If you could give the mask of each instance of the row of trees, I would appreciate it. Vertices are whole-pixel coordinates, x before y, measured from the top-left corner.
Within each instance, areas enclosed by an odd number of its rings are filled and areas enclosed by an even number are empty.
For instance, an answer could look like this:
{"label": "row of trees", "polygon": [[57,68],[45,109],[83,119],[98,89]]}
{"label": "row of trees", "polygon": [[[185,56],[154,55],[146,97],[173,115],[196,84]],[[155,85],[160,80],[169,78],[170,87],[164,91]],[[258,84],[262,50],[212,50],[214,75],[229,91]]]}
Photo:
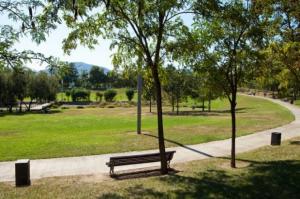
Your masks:
{"label": "row of trees", "polygon": [[28,69],[20,67],[8,69],[1,70],[0,77],[0,107],[7,107],[10,112],[12,112],[13,107],[17,105],[19,100],[19,111],[22,112],[22,108],[23,102],[25,98],[30,98],[30,104],[24,104],[27,108],[27,110],[30,110],[33,101],[40,102],[44,102],[53,101],[56,99],[56,95],[58,91],[58,81],[55,77],[51,76],[44,72],[36,73]]}
{"label": "row of trees", "polygon": [[93,66],[89,71],[83,71],[79,72],[76,67],[75,63],[66,63],[58,67],[53,67],[53,65],[49,65],[49,71],[51,75],[55,75],[60,81],[61,89],[65,91],[65,90],[75,88],[81,88],[97,90],[103,90],[114,87],[114,88],[131,87],[135,87],[136,85],[135,78],[134,78],[136,74],[132,73],[124,72],[118,72],[114,70],[106,73],[103,68],[97,66]]}
{"label": "row of trees", "polygon": [[[66,53],[70,53],[80,43],[92,49],[97,43],[100,36],[112,40],[111,48],[115,49],[113,64],[124,69],[124,71],[134,71],[138,73],[145,73],[151,80],[145,85],[148,91],[154,90],[157,107],[157,119],[159,148],[161,156],[161,172],[164,174],[168,172],[165,152],[162,105],[163,66],[169,63],[185,66],[192,72],[195,86],[193,90],[196,95],[213,97],[215,93],[210,91],[219,91],[228,98],[231,106],[232,136],[231,166],[235,167],[236,108],[237,104],[237,91],[238,87],[257,78],[268,77],[267,74],[278,66],[281,70],[291,74],[296,83],[289,83],[293,88],[295,97],[297,95],[299,74],[299,20],[300,6],[298,1],[282,0],[275,1],[271,0],[207,0],[202,1],[194,0],[122,0],[92,0],[88,1],[74,0],[70,1],[50,0],[48,1],[26,1],[29,6],[29,18],[15,16],[15,20],[29,22],[23,26],[29,24],[30,34],[36,39],[40,30],[48,31],[54,28],[63,20],[70,29],[70,33],[63,43],[63,48]],[[179,73],[171,68],[165,70],[176,79],[183,78],[183,74]],[[39,7],[43,12],[34,17],[30,11],[32,6]],[[188,15],[193,21],[193,25],[188,27],[182,18],[183,15]],[[171,95],[176,103],[180,100],[176,92],[185,92],[179,89]],[[6,9],[13,15],[8,8],[20,5],[10,3],[14,6],[0,4],[0,8]],[[165,85],[167,90],[174,90],[173,85],[180,86],[175,83],[171,86]],[[165,80],[169,82],[174,80],[167,75]],[[204,94],[199,94],[198,86]],[[147,94],[151,101],[152,96]],[[261,82],[269,82],[268,79]]]}

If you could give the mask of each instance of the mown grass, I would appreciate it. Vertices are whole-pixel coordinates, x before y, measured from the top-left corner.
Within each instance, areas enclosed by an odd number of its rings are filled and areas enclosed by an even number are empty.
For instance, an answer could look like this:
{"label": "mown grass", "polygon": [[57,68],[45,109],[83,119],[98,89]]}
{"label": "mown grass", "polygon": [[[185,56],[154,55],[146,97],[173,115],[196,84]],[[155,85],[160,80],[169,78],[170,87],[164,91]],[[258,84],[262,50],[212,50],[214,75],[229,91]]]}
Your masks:
{"label": "mown grass", "polygon": [[[140,150],[151,149],[157,148],[158,143],[156,138],[157,132],[156,127],[157,123],[155,113],[148,113],[148,107],[144,107],[142,119],[142,130],[154,136],[136,135],[136,108],[101,108],[69,109],[55,110],[49,114],[28,114],[20,115],[0,114],[0,161],[13,160],[24,158],[36,159],[41,158],[59,157],[88,155]],[[226,100],[215,100],[212,105],[214,110],[210,113],[204,113],[197,111],[192,111],[191,108],[184,108],[178,117],[170,112],[170,107],[164,107],[164,123],[166,143],[166,147],[175,146],[179,144],[194,144],[223,139],[231,137],[231,129],[230,115],[228,111],[228,104]],[[294,117],[288,110],[278,105],[265,100],[244,96],[239,96],[238,101],[237,126],[239,136],[270,128],[288,123],[292,121]]]}
{"label": "mown grass", "polygon": [[229,158],[216,158],[179,164],[172,166],[179,172],[164,176],[160,176],[144,178],[137,178],[124,180],[100,179],[94,176],[85,176],[63,177],[50,178],[33,181],[33,185],[25,188],[15,188],[13,184],[4,183],[0,183],[0,198],[20,198],[24,199],[29,198],[96,198],[100,199],[147,198],[221,198],[232,199],[237,198],[250,199],[254,198],[291,199],[298,199],[300,194],[300,137],[284,142],[282,146],[274,147],[268,146],[249,152],[238,155],[237,169],[229,168]]}

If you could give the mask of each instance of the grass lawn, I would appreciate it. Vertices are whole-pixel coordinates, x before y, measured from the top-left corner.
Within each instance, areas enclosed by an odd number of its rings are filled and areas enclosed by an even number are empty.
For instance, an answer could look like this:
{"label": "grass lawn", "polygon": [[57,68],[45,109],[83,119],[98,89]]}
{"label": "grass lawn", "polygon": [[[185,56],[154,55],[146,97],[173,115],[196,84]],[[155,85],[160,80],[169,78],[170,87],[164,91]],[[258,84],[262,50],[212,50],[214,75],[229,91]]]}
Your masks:
{"label": "grass lawn", "polygon": [[229,160],[226,158],[217,158],[190,162],[172,166],[179,172],[169,175],[144,178],[138,178],[122,180],[104,179],[99,180],[96,176],[86,176],[60,177],[44,179],[34,181],[32,186],[25,188],[15,188],[12,184],[4,183],[0,183],[0,198],[20,198],[24,199],[29,198],[95,198],[102,199],[111,198],[115,199],[130,198],[223,198],[231,199],[236,198],[250,199],[254,198],[291,199],[298,199],[300,194],[300,137],[289,141],[284,142],[282,146],[271,147],[271,146],[264,147],[251,152],[244,153],[237,156],[238,162],[238,169],[233,169],[229,168]]}
{"label": "grass lawn", "polygon": [[[24,158],[28,158],[32,159],[69,156],[75,156],[99,154],[157,148],[157,140],[154,136],[140,135],[136,135],[136,108],[95,108],[77,109],[69,109],[57,110],[50,114],[40,114],[10,115],[0,114],[0,161],[13,160]],[[171,107],[165,107],[164,123],[166,143],[167,147],[176,146],[179,144],[194,144],[223,139],[231,137],[231,129],[230,115],[228,111],[229,106],[226,100],[217,100],[212,103],[213,112],[209,113],[204,113],[185,108],[180,116],[172,115],[169,111]],[[237,126],[239,136],[282,125],[291,122],[295,117],[286,109],[269,101],[246,96],[238,96],[238,103]],[[145,107],[142,119],[142,130],[148,132],[153,135],[157,135],[156,124],[156,115],[148,112],[148,107]]]}

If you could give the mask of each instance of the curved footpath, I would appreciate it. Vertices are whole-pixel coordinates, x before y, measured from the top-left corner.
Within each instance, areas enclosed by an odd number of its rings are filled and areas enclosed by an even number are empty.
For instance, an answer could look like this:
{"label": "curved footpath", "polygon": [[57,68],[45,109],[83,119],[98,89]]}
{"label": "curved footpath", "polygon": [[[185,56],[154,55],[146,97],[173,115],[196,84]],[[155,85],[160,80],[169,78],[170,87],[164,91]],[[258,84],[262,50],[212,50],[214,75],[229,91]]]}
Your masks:
{"label": "curved footpath", "polygon": [[[89,156],[58,158],[49,159],[31,160],[31,179],[38,179],[46,177],[78,175],[108,175],[109,170],[105,163],[108,162],[109,158],[113,156],[137,154],[156,152],[158,150],[149,150],[145,151],[131,152],[108,154]],[[237,153],[249,151],[270,144],[271,136],[271,132],[282,132],[282,140],[286,140],[291,138],[300,136],[300,108],[285,102],[267,98],[263,98],[283,106],[290,110],[295,116],[295,120],[287,125],[280,127],[259,132],[245,136],[239,137],[236,140]],[[176,150],[172,164],[185,162],[195,160],[205,159],[211,157],[230,156],[231,142],[230,138],[225,140],[216,141],[200,144],[169,148],[166,150]],[[0,182],[14,181],[14,161],[9,162],[0,162]],[[150,166],[158,166],[160,163],[148,163],[150,164],[131,165],[116,168],[116,171],[124,170],[128,170],[147,167]]]}

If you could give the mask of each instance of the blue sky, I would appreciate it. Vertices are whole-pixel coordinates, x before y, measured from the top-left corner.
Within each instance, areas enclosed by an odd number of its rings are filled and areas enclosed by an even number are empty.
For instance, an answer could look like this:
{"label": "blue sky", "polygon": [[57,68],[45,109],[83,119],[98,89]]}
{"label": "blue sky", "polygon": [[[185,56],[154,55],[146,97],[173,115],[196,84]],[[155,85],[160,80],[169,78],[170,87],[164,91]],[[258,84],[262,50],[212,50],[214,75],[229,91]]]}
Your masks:
{"label": "blue sky", "polygon": [[[86,62],[86,63],[105,67],[113,70],[113,66],[111,62],[112,58],[111,56],[113,53],[109,48],[110,44],[110,40],[104,40],[99,37],[99,44],[93,49],[89,49],[82,46],[78,46],[77,49],[73,50],[70,55],[64,54],[62,47],[62,42],[64,38],[66,38],[69,32],[68,28],[64,25],[59,25],[57,29],[52,31],[48,36],[47,41],[43,42],[39,45],[34,42],[32,42],[30,38],[25,37],[20,39],[19,43],[16,43],[14,47],[19,51],[26,50],[32,50],[43,54],[46,56],[52,56],[60,58],[62,61],[75,62]],[[42,64],[42,65],[38,62],[34,62],[30,63],[27,63],[27,67],[36,70],[40,70],[45,69],[47,64]],[[12,25],[14,22],[10,20],[4,15],[0,15],[0,25],[7,24]],[[183,16],[184,20],[187,24],[191,24],[192,20],[191,16]],[[14,24],[18,27],[20,25]]]}

